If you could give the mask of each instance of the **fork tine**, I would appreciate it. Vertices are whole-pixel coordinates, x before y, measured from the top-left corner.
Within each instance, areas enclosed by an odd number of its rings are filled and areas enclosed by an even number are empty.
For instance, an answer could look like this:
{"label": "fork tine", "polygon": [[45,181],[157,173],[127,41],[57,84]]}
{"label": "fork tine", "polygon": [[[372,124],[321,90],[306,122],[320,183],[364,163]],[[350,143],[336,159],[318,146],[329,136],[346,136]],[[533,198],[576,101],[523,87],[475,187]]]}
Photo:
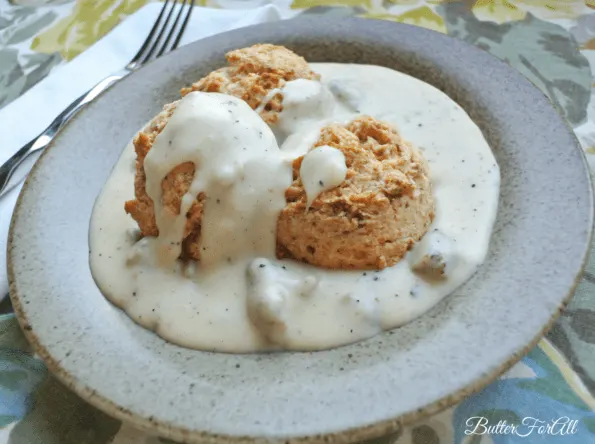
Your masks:
{"label": "fork tine", "polygon": [[[171,7],[161,28],[161,29],[148,53],[144,56],[142,60],[140,61],[141,65],[144,64],[150,60],[152,56],[155,52],[168,27],[168,25],[173,14],[176,5],[176,1],[174,0]],[[169,0],[166,0],[166,4],[164,7],[169,3]]]}
{"label": "fork tine", "polygon": [[160,57],[167,50],[169,42],[175,33],[176,32],[176,28],[181,17],[183,12],[184,12],[187,1],[188,0],[183,0],[182,6],[181,6],[174,22],[166,39],[156,57]]}
{"label": "fork tine", "polygon": [[195,0],[190,0],[190,3],[186,17],[176,38],[172,47],[172,50],[175,50],[178,46],[183,35],[185,31],[185,29],[190,19],[193,10],[195,5]]}
{"label": "fork tine", "polygon": [[143,44],[139,50],[130,62],[129,65],[132,65],[138,62],[138,61],[144,52],[150,44],[159,26],[167,6],[170,0],[166,0],[161,10],[159,15],[152,28],[149,34],[145,40]]}

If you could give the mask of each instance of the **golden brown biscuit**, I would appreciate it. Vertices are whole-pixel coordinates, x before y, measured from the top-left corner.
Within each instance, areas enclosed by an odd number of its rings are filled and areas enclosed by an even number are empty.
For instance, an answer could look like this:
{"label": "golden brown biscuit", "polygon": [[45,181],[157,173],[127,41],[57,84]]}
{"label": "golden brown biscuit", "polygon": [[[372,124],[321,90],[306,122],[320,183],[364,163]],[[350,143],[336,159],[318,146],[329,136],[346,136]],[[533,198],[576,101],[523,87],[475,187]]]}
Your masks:
{"label": "golden brown biscuit", "polygon": [[[434,218],[434,205],[426,162],[417,149],[404,142],[393,128],[370,117],[360,117],[346,126],[332,125],[323,128],[315,146],[327,145],[342,150],[348,168],[345,181],[337,187],[319,194],[306,212],[306,195],[299,176],[299,171],[303,156],[294,161],[294,182],[286,191],[287,205],[279,216],[277,228],[277,257],[292,258],[325,268],[348,269],[379,269],[396,264],[426,231]],[[139,225],[142,236],[155,236],[159,234],[155,221],[153,205],[145,190],[144,158],[175,108],[175,103],[167,106],[134,140],[137,157],[137,172],[135,180],[135,200],[126,202],[125,209]],[[173,169],[162,182],[162,205],[173,214],[179,214],[182,196],[187,192],[194,175],[194,164],[185,163]],[[205,195],[201,193],[192,206],[187,216],[181,260],[200,260],[200,233],[202,212]]]}
{"label": "golden brown biscuit", "polygon": [[[225,55],[230,66],[211,73],[188,88],[182,89],[181,94],[185,95],[193,91],[219,92],[229,94],[244,99],[254,110],[258,107],[268,92],[275,88],[281,87],[288,81],[300,78],[307,79],[319,79],[318,75],[312,72],[304,59],[286,48],[269,44],[259,44],[251,47],[231,51]],[[158,236],[158,230],[155,220],[153,203],[146,193],[145,187],[144,158],[175,108],[176,102],[165,106],[163,111],[133,140],[137,156],[137,172],[135,178],[135,199],[125,203],[125,209],[138,224],[143,236]],[[162,185],[162,206],[174,214],[179,214],[181,199],[188,189],[194,174],[194,165],[188,162],[173,169],[165,178]],[[202,208],[205,196],[200,194],[190,209],[185,229],[181,258],[199,260],[200,256],[199,246]],[[261,112],[261,116],[269,124],[276,122],[278,114],[282,109],[282,95],[278,94],[271,99]]]}
{"label": "golden brown biscuit", "polygon": [[[361,269],[380,269],[398,262],[417,240],[421,238],[433,220],[434,206],[427,163],[419,151],[402,140],[394,128],[370,117],[360,117],[346,126],[332,125],[323,128],[315,146],[327,145],[341,150],[345,156],[348,169],[345,181],[336,188],[321,193],[306,212],[306,195],[299,176],[302,156],[294,161],[294,181],[286,193],[287,205],[280,215],[277,228],[277,256],[293,258],[326,268]],[[226,56],[231,66],[215,71],[181,93],[186,94],[193,91],[221,92],[242,98],[255,110],[269,91],[297,78],[317,79],[318,75],[310,70],[306,61],[286,48],[267,44],[262,44],[229,52]],[[125,209],[139,225],[142,236],[158,236],[153,204],[145,190],[144,158],[176,107],[176,102],[165,106],[163,111],[133,139],[136,153],[135,199],[125,203]],[[162,182],[162,206],[176,216],[180,212],[181,200],[192,182],[195,168],[191,161],[175,167]],[[202,209],[206,196],[201,192],[188,212],[182,247],[181,260],[199,260]],[[264,108],[261,115],[268,124],[275,123],[282,108],[282,97],[279,93]]]}
{"label": "golden brown biscuit", "polygon": [[[146,192],[146,178],[144,168],[144,158],[151,148],[157,136],[163,129],[175,109],[177,102],[165,106],[162,112],[156,116],[146,128],[139,132],[133,141],[136,154],[135,199],[125,202],[124,208],[138,224],[142,236],[158,236],[159,232],[155,218],[153,202]],[[162,203],[164,210],[176,215],[180,214],[181,199],[188,190],[194,176],[195,168],[193,162],[187,162],[174,168],[162,181]],[[181,259],[186,260],[192,259],[196,260],[200,259],[199,250],[200,233],[202,210],[205,197],[204,193],[200,193],[187,214],[187,221],[185,227]]]}
{"label": "golden brown biscuit", "polygon": [[323,128],[315,147],[326,145],[342,150],[348,168],[346,178],[342,184],[335,188],[321,193],[306,210],[306,195],[299,174],[303,156],[294,161],[294,182],[286,193],[287,205],[279,216],[277,229],[278,257],[289,257],[322,267],[340,269],[381,269],[394,264],[425,234],[434,217],[434,205],[427,162],[416,148],[403,141],[395,129],[370,117],[365,116],[356,119],[346,126],[332,125]]}
{"label": "golden brown biscuit", "polygon": [[[257,109],[269,92],[276,88],[282,88],[287,81],[298,79],[319,79],[319,75],[311,71],[306,60],[284,47],[270,44],[258,44],[251,47],[235,50],[225,54],[230,66],[214,71],[194,84],[189,88],[183,88],[181,92],[182,96],[194,91],[225,93],[240,98],[249,104],[252,109]],[[282,93],[277,93],[269,100],[260,114],[264,121],[271,125],[278,121],[278,114],[283,108],[282,102],[283,98]]]}

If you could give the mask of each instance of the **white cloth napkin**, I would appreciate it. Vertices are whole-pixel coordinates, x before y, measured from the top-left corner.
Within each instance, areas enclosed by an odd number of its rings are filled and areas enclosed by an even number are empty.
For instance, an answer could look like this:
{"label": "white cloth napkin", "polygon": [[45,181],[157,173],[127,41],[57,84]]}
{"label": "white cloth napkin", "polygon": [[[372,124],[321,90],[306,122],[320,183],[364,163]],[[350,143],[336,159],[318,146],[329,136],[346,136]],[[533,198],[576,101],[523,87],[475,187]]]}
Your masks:
{"label": "white cloth napkin", "polygon": [[[57,67],[50,75],[6,107],[0,110],[0,132],[2,139],[0,146],[0,163],[4,162],[23,145],[44,130],[53,119],[75,99],[108,75],[122,68],[134,55],[144,40],[163,5],[155,3],[144,7],[126,20],[105,37],[68,64]],[[255,24],[276,21],[295,17],[300,12],[290,9],[290,0],[278,0],[274,3],[250,9],[216,9],[196,7],[181,43],[186,44],[222,32]],[[10,220],[22,184],[0,199],[0,301],[9,292],[6,273],[6,246]]]}

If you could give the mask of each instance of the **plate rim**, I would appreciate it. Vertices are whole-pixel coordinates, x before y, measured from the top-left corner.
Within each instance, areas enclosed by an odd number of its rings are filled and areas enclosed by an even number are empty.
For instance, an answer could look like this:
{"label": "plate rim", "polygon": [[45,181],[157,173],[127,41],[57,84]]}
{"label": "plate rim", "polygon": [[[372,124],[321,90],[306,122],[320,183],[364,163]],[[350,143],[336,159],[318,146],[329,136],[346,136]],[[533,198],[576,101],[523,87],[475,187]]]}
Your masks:
{"label": "plate rim", "polygon": [[[522,359],[525,354],[534,348],[555,323],[572,298],[587,264],[595,230],[593,210],[589,215],[589,227],[580,265],[576,272],[572,283],[562,300],[538,334],[497,367],[473,380],[463,387],[417,409],[389,419],[328,433],[286,437],[246,436],[224,434],[192,429],[136,414],[95,391],[64,369],[42,344],[29,322],[18,293],[12,254],[17,215],[21,210],[23,197],[44,158],[60,140],[65,128],[74,125],[89,108],[85,107],[66,124],[39,157],[27,177],[19,194],[10,224],[7,246],[7,266],[10,298],[19,324],[26,338],[54,376],[88,403],[119,420],[133,425],[147,432],[156,433],[160,436],[185,442],[200,442],[218,444],[225,442],[243,444],[281,442],[287,443],[355,442],[401,432],[404,426],[420,419],[437,413],[453,405],[468,396],[481,390]],[[558,116],[573,140],[574,150],[579,152],[582,165],[587,173],[588,197],[591,211],[594,207],[593,176],[584,152],[572,127],[559,113],[549,98],[530,80],[498,58],[472,45],[450,36],[431,30],[413,25],[389,22],[391,26],[415,28],[417,32],[438,34],[442,37],[458,41],[469,50],[487,54],[494,61],[515,72],[519,78],[528,81],[535,90],[542,94]],[[321,24],[340,21],[374,25],[369,18],[356,18],[303,17],[299,16],[282,22],[315,21]],[[206,45],[212,39],[243,30],[266,27],[272,23],[263,23],[228,31],[192,42],[185,46]],[[138,70],[145,70],[153,64],[153,60]],[[98,101],[111,88],[97,96]],[[178,50],[164,56],[175,54]]]}

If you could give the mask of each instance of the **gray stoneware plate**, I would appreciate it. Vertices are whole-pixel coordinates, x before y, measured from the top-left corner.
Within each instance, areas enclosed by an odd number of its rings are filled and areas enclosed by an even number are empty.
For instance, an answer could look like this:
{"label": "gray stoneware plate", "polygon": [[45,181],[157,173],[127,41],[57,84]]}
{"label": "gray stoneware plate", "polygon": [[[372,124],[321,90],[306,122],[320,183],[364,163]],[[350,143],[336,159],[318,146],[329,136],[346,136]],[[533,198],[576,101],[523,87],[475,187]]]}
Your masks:
{"label": "gray stoneware plate", "polygon": [[[357,441],[401,430],[402,425],[452,404],[496,378],[536,344],[571,296],[586,259],[592,228],[592,189],[584,156],[572,133],[542,93],[511,68],[482,51],[445,36],[419,28],[371,20],[310,18],[251,27],[205,39],[160,59],[113,87],[69,124],[37,164],[22,191],[12,223],[9,245],[9,270],[12,299],[25,334],[52,371],[81,397],[114,416],[176,440],[208,442],[272,442],[276,441],[339,442]],[[499,210],[487,261],[472,279],[428,313],[404,327],[360,343],[324,352],[233,355],[191,351],[171,345],[133,323],[101,295],[91,276],[88,263],[88,224],[94,201],[121,152],[135,131],[178,95],[179,88],[223,65],[225,51],[260,42],[283,43],[311,61],[373,63],[395,68],[439,87],[465,108],[484,133],[498,160],[502,177]]]}

